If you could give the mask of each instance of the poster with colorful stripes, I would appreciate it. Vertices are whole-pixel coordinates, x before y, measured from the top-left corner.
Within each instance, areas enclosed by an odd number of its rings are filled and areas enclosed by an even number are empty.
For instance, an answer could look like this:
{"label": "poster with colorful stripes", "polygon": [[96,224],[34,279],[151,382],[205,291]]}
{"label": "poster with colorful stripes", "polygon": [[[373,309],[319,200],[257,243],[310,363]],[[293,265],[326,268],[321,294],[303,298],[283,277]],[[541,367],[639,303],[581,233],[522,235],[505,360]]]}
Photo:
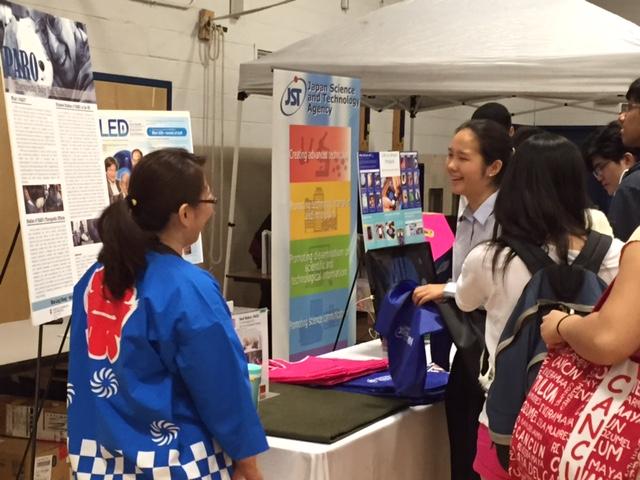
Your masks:
{"label": "poster with colorful stripes", "polygon": [[376,249],[386,247],[425,242],[420,193],[420,177],[417,152],[360,152],[359,157],[359,196],[362,219],[363,233],[366,250]]}
{"label": "poster with colorful stripes", "polygon": [[[357,152],[359,126],[360,84],[358,79],[316,74],[275,70],[273,98],[274,106],[272,167],[272,309],[274,356],[293,360],[330,351],[337,339],[337,347],[342,348],[355,343],[355,300],[349,296],[356,272]],[[345,320],[338,339],[338,333],[343,315]]]}

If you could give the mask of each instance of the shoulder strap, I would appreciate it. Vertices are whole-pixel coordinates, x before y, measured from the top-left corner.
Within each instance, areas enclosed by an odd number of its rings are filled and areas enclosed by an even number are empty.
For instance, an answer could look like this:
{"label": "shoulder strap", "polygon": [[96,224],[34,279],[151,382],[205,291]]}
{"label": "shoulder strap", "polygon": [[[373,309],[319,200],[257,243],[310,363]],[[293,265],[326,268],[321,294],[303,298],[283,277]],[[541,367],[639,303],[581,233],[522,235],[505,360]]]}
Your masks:
{"label": "shoulder strap", "polygon": [[505,242],[525,264],[530,273],[533,275],[543,268],[555,264],[555,262],[538,246],[509,237],[504,236],[502,237]]}
{"label": "shoulder strap", "polygon": [[599,273],[600,267],[611,245],[612,241],[612,237],[591,230],[583,247],[579,254],[574,261],[572,265],[578,265],[586,269],[591,271],[597,275]]}

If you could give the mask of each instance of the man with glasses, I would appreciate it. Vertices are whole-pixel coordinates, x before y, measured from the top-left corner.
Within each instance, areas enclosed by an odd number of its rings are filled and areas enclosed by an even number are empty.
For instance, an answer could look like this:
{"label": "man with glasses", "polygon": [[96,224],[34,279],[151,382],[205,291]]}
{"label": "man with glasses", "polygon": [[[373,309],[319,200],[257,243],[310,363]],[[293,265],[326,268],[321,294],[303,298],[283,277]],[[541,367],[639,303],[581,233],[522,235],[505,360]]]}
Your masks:
{"label": "man with glasses", "polygon": [[584,149],[584,156],[588,167],[609,195],[613,197],[609,209],[608,218],[616,237],[626,241],[630,235],[640,223],[640,169],[640,163],[636,163],[640,157],[640,149],[626,147],[623,143],[620,124],[617,120],[596,130],[589,138]]}
{"label": "man with glasses", "polygon": [[628,147],[640,147],[640,77],[630,85],[626,95],[627,102],[621,105],[619,120],[622,126],[621,130],[623,143]]}
{"label": "man with glasses", "polygon": [[[612,207],[615,207],[615,218],[610,217],[617,237],[626,241],[640,223],[640,166],[637,162],[623,175],[619,186],[612,203]],[[621,134],[622,142],[628,151],[637,152],[640,147],[640,77],[631,83],[626,94],[626,103],[621,104],[619,119],[621,126]],[[640,159],[636,153],[636,159]]]}

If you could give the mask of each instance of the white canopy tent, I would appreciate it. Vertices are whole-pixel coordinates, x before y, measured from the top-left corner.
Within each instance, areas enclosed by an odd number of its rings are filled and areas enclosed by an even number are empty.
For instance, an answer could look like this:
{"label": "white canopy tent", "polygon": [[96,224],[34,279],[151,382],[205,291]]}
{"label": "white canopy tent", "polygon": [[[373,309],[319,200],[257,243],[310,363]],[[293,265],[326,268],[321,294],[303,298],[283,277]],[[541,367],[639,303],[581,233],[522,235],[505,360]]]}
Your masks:
{"label": "white canopy tent", "polygon": [[[319,72],[360,78],[365,104],[375,108],[400,108],[417,111],[492,97],[524,96],[528,97],[589,100],[624,93],[631,80],[640,74],[640,27],[584,0],[410,0],[379,9],[336,28],[308,38],[260,59],[240,66],[239,92],[271,95],[273,68]],[[411,96],[416,96],[414,109],[411,104]]]}
{"label": "white canopy tent", "polygon": [[[545,100],[554,107],[568,105],[584,109],[587,102],[618,97],[624,94],[631,81],[640,75],[640,27],[585,0],[408,0],[372,12],[338,27],[300,41],[260,59],[240,65],[239,99],[248,94],[272,95],[272,69],[276,68],[357,77],[361,79],[362,103],[376,109],[399,108],[415,113],[420,111],[464,104],[475,104],[491,98],[518,97]],[[225,286],[229,265],[234,216],[235,194],[242,102],[239,101],[238,111],[225,272]]]}

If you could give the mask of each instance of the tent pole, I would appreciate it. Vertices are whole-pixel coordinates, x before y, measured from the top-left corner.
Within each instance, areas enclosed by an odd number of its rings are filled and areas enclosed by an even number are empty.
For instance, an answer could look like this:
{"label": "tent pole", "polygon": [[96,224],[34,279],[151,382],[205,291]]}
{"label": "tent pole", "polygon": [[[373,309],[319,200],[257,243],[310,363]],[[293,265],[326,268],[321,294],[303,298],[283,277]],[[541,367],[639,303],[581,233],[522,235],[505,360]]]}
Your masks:
{"label": "tent pole", "polygon": [[228,288],[228,277],[230,264],[233,230],[235,226],[235,211],[237,183],[237,174],[238,168],[241,128],[243,104],[246,96],[243,92],[238,94],[236,119],[235,140],[233,155],[233,159],[231,185],[230,193],[226,248],[223,283],[223,297],[227,298]]}
{"label": "tent pole", "polygon": [[410,97],[410,107],[409,114],[410,112],[410,117],[409,148],[410,151],[414,151],[414,129],[415,125],[414,124],[416,115],[417,103],[417,98],[415,95]]}
{"label": "tent pole", "polygon": [[414,129],[415,115],[411,114],[413,115],[410,115],[410,120],[409,141],[409,149],[410,151],[414,151]]}

